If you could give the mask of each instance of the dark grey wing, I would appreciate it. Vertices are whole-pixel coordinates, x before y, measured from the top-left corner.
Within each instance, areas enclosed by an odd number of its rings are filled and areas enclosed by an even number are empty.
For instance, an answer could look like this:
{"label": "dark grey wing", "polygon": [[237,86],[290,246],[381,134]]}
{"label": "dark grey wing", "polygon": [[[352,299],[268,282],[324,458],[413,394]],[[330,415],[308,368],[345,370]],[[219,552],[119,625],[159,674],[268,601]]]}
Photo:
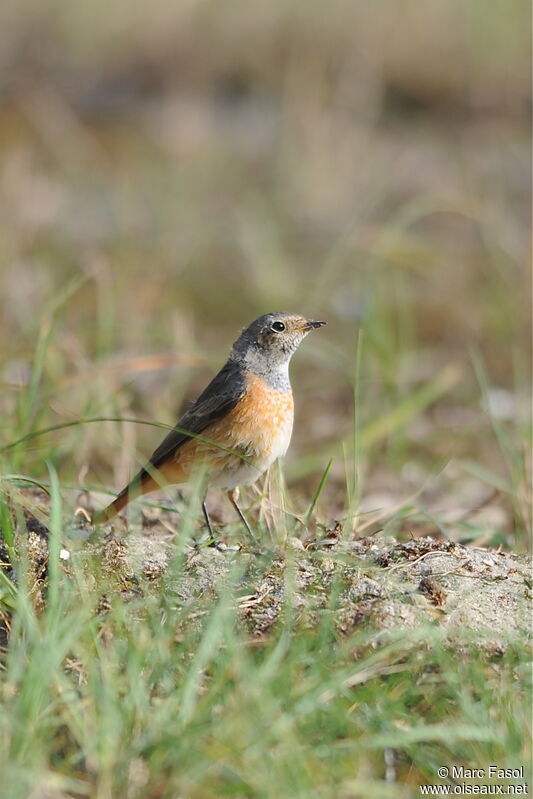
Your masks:
{"label": "dark grey wing", "polygon": [[[246,383],[242,368],[230,359],[208,385],[191,407],[181,416],[176,425],[177,430],[171,430],[150,457],[149,464],[155,468],[159,466],[182,445],[192,437],[187,435],[186,431],[196,434],[202,433],[209,425],[223,417],[233,409],[246,390]],[[132,481],[131,485],[142,481],[150,473],[144,467]]]}
{"label": "dark grey wing", "polygon": [[209,384],[189,410],[181,416],[176,425],[177,429],[171,430],[154,452],[146,465],[107,507],[93,515],[93,524],[99,524],[109,520],[127,504],[132,493],[136,493],[145,479],[151,476],[151,472],[159,467],[168,457],[173,455],[184,443],[194,437],[186,433],[200,434],[212,423],[222,418],[233,409],[239,400],[246,393],[246,379],[241,368],[230,359]]}

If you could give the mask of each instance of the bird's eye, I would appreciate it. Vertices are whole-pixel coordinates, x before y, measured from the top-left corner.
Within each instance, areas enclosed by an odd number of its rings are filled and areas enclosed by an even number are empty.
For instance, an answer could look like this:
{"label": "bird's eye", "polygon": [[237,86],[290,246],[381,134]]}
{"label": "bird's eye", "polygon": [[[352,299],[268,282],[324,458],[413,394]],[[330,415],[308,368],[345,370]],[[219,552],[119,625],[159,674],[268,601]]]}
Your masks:
{"label": "bird's eye", "polygon": [[271,328],[273,331],[277,332],[281,332],[285,330],[285,324],[280,321],[276,321],[272,323]]}

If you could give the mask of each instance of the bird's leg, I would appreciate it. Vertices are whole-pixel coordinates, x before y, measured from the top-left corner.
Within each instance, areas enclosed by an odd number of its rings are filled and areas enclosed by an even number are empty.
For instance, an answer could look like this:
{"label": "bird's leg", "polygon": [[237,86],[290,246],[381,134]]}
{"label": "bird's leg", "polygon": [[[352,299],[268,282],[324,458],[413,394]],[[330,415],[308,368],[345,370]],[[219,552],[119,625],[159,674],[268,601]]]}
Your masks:
{"label": "bird's leg", "polygon": [[202,508],[204,516],[205,521],[209,531],[210,537],[209,547],[213,547],[222,552],[226,551],[228,548],[224,543],[217,540],[211,520],[208,509],[206,500],[204,499],[202,503]]}
{"label": "bird's leg", "polygon": [[229,500],[235,509],[239,517],[251,538],[254,544],[258,545],[258,541],[251,528],[246,518],[238,504],[239,491],[238,487],[227,493]]}
{"label": "bird's leg", "polygon": [[208,509],[206,500],[204,499],[202,502],[202,509],[205,521],[210,534],[213,540],[215,536],[211,520]]}
{"label": "bird's leg", "polygon": [[207,505],[205,497],[202,503],[202,509],[207,527],[208,528],[211,540],[208,546],[213,546],[219,549],[219,544],[216,539],[214,530],[212,524]]}

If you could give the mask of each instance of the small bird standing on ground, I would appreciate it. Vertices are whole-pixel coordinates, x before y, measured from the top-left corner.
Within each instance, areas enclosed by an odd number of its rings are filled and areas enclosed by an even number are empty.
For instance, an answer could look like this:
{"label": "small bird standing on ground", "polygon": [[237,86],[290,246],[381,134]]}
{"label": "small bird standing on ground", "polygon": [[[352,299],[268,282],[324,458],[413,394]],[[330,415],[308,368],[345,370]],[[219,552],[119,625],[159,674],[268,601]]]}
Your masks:
{"label": "small bird standing on ground", "polygon": [[[325,324],[289,312],[273,312],[261,316],[244,329],[233,345],[228,361],[154,452],[146,465],[106,508],[93,514],[93,524],[99,524],[111,519],[126,506],[131,498],[156,490],[163,485],[184,483],[196,473],[204,472],[208,485],[227,491],[229,499],[250,534],[251,530],[237,502],[239,486],[253,484],[277,458],[284,455],[289,445],[293,426],[293,400],[288,368],[292,356],[308,332]],[[205,500],[202,507],[211,534],[212,530]]]}

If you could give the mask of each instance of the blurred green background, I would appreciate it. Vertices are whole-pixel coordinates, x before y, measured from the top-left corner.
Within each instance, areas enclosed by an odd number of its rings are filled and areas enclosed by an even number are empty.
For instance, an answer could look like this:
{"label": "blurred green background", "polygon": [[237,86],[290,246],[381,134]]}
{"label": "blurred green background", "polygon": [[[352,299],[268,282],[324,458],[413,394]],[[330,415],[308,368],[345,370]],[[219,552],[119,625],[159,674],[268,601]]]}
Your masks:
{"label": "blurred green background", "polygon": [[[514,627],[532,589],[519,568],[508,581],[493,552],[476,553],[488,571],[472,571],[471,558],[439,574],[427,562],[390,595],[379,588],[387,560],[374,558],[389,533],[400,539],[426,535],[523,552],[531,529],[530,272],[531,159],[530,4],[527,0],[336,0],[225,2],[148,0],[3,0],[0,11],[0,443],[0,650],[9,634],[9,653],[0,653],[0,769],[7,798],[189,799],[404,799],[420,795],[419,785],[436,783],[439,766],[530,766],[530,648]],[[162,430],[122,421],[79,424],[96,416],[170,423],[223,362],[238,330],[264,311],[286,309],[329,321],[308,338],[293,361],[296,431],[283,467],[288,489],[272,493],[288,511],[270,538],[249,493],[242,503],[268,551],[265,555],[188,547],[202,523],[196,501],[145,525],[131,524],[129,539],[97,534],[91,543],[67,535],[82,486],[113,494],[161,439]],[[491,648],[485,649],[483,613],[488,593],[509,618],[509,647],[490,621]],[[217,529],[232,543],[243,535],[235,515],[212,498]],[[39,531],[39,518],[51,529],[49,562],[41,537],[22,534],[24,511],[28,528]],[[393,607],[379,631],[367,627],[373,605]],[[456,570],[472,585],[454,598],[445,579]],[[409,542],[393,570],[435,542]],[[426,627],[410,627],[421,601],[435,614]],[[428,570],[446,589],[420,595]],[[26,488],[30,480],[52,484],[51,498]],[[150,555],[158,549],[169,558],[161,574]],[[143,567],[125,553],[137,541]]]}
{"label": "blurred green background", "polygon": [[[321,507],[325,520],[346,512],[346,481],[353,469],[353,401],[357,340],[361,357],[357,402],[356,476],[362,511],[387,507],[418,490],[429,516],[417,520],[421,530],[440,530],[447,519],[468,518],[471,539],[521,544],[529,513],[530,135],[530,8],[527,0],[417,0],[369,2],[169,2],[72,3],[26,0],[0,8],[0,289],[4,308],[0,317],[1,445],[43,427],[95,416],[139,417],[169,423],[222,362],[238,329],[266,310],[287,309],[327,319],[330,325],[305,343],[295,360],[296,429],[286,468],[295,503],[311,496],[330,455],[336,456]],[[7,468],[38,477],[45,474],[44,457],[53,461],[63,482],[118,488],[159,439],[161,431],[129,424],[105,423],[70,428],[17,449]]]}

